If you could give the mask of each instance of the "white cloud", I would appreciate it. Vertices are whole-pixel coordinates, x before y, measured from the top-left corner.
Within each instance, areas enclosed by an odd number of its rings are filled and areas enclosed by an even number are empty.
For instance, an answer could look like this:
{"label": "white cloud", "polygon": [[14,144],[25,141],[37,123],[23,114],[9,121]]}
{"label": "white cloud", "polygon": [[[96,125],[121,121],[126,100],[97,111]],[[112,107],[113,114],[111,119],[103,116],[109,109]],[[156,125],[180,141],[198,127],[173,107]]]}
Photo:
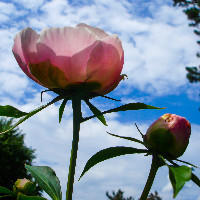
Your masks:
{"label": "white cloud", "polygon": [[[192,31],[188,26],[184,15],[181,10],[169,6],[160,1],[156,0],[150,4],[143,0],[143,2],[146,7],[152,16],[138,16],[138,10],[134,6],[135,2],[111,0],[109,4],[105,1],[93,1],[93,3],[74,7],[67,1],[63,0],[37,1],[31,1],[29,5],[23,0],[14,4],[8,3],[4,3],[0,4],[0,10],[2,14],[1,20],[10,24],[14,24],[15,28],[1,28],[0,33],[1,40],[0,53],[0,63],[1,105],[10,104],[28,111],[41,105],[40,100],[40,94],[35,92],[38,90],[32,85],[33,81],[29,81],[17,65],[11,52],[14,35],[23,27],[30,26],[39,31],[45,27],[54,26],[68,26],[83,22],[102,28],[111,33],[118,33],[122,41],[125,51],[125,63],[123,72],[128,74],[129,79],[123,82],[117,91],[121,96],[122,92],[127,94],[134,89],[148,92],[147,99],[152,96],[178,93],[182,87],[185,88],[187,83],[184,66],[199,63],[194,56],[198,48],[195,43],[196,39]],[[142,156],[127,156],[110,160],[100,164],[93,168],[78,182],[76,182],[87,160],[95,153],[103,148],[120,145],[132,146],[132,143],[112,137],[106,134],[106,130],[120,135],[127,135],[135,137],[140,137],[132,123],[122,123],[118,121],[118,114],[105,116],[108,120],[109,127],[105,128],[101,123],[96,120],[92,120],[83,124],[81,128],[80,143],[78,155],[76,179],[74,193],[74,199],[88,199],[88,194],[91,199],[105,199],[105,190],[113,191],[120,188],[125,191],[125,196],[134,195],[136,198],[140,196],[141,190],[145,183],[150,165],[150,159]],[[55,169],[62,182],[63,194],[65,190],[72,136],[72,114],[70,103],[68,103],[65,112],[65,116],[61,124],[58,124],[58,106],[54,105],[25,122],[20,126],[26,134],[26,143],[36,149],[37,157],[36,164],[43,165],[49,165]],[[195,155],[199,150],[199,143],[200,139],[198,135],[199,126],[194,124],[194,129],[188,149],[183,159],[199,164],[199,158]],[[166,168],[160,170],[153,186],[152,191],[156,189],[164,199],[172,199],[172,191],[162,190],[168,183]],[[27,8],[31,14],[14,21],[12,16],[21,15],[27,12]],[[140,128],[144,133],[149,124],[143,123]],[[50,95],[44,94],[44,103],[52,98]],[[182,192],[176,199],[181,200],[187,199]],[[28,90],[33,93],[32,96],[25,97],[24,92]],[[16,11],[15,5],[22,5],[21,11]],[[192,191],[197,198],[198,191],[195,186]],[[109,105],[102,104],[98,106],[103,109]],[[23,97],[23,103],[15,100]],[[84,106],[83,114],[88,113]],[[130,96],[123,101],[129,101]],[[41,14],[34,15],[37,11]],[[156,3],[157,7],[153,6],[154,2]],[[191,96],[191,91],[187,93]]]}

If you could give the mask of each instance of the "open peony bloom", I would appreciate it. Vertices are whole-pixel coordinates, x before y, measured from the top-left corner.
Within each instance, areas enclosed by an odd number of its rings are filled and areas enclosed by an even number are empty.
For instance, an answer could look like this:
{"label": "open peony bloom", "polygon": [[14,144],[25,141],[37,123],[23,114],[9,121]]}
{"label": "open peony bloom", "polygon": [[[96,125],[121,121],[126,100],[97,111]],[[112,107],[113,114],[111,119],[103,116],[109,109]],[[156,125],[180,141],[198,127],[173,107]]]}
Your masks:
{"label": "open peony bloom", "polygon": [[120,75],[124,61],[123,50],[121,42],[116,35],[109,35],[102,30],[85,24],[79,24],[75,27],[51,28],[44,30],[39,34],[30,28],[26,28],[16,35],[13,48],[14,55],[19,65],[26,75],[41,85],[50,89],[62,89],[67,90],[72,86],[93,85],[90,90],[98,94],[105,94],[113,90],[118,84],[123,77]]}
{"label": "open peony bloom", "polygon": [[145,143],[148,148],[153,150],[164,155],[169,156],[172,158],[176,158],[181,156],[185,151],[189,142],[189,138],[191,133],[191,126],[188,120],[187,120],[183,117],[173,114],[164,114],[149,127],[146,134],[144,138]]}

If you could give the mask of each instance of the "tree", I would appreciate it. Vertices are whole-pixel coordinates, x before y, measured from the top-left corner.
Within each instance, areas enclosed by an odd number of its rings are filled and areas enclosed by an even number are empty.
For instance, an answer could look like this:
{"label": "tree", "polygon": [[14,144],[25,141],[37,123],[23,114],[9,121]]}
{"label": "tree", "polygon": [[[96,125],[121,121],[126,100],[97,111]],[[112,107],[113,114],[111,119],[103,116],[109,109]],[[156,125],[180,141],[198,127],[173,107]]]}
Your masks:
{"label": "tree", "polygon": [[[106,192],[106,196],[107,196],[109,200],[134,200],[134,198],[130,196],[130,197],[125,198],[123,195],[124,195],[124,192],[119,189],[116,193],[114,190],[110,196],[109,192]],[[148,196],[148,200],[162,200],[158,195],[157,191],[156,190],[154,194],[152,193]]]}
{"label": "tree", "polygon": [[[189,25],[189,26],[194,27],[194,33],[198,36],[200,36],[200,0],[173,0],[174,4],[174,6],[178,6],[186,8],[184,10],[184,11],[187,16],[188,20],[192,21],[191,22]],[[191,67],[186,67],[187,72],[187,76],[188,80],[192,83],[196,82],[200,82],[200,66],[193,66]],[[196,56],[200,58],[200,54],[198,51],[196,55]],[[200,45],[200,40],[198,40],[197,43],[198,44]]]}
{"label": "tree", "polygon": [[[24,166],[24,164],[26,164],[31,165],[33,160],[35,157],[34,152],[36,151],[31,148],[28,148],[24,143],[24,135],[21,130],[20,131],[18,127],[7,133],[3,134],[0,134],[0,186],[8,187],[11,191],[15,182],[18,178],[26,178],[32,181],[33,181],[31,176],[27,172]],[[0,132],[4,131],[13,126],[13,119],[9,119],[1,118],[0,121]],[[37,186],[37,194],[41,196],[41,191]]]}

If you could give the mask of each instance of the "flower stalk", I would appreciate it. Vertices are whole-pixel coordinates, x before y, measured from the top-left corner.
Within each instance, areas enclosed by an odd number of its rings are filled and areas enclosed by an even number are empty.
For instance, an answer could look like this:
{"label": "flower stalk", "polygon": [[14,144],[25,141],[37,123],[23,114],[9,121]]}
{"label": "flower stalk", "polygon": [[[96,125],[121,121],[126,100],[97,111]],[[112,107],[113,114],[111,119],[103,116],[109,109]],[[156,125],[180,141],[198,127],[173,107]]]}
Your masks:
{"label": "flower stalk", "polygon": [[146,183],[143,191],[140,198],[138,199],[141,200],[147,200],[147,198],[153,183],[155,177],[158,169],[160,167],[160,163],[158,159],[159,159],[156,155],[152,155],[152,162],[150,172]]}
{"label": "flower stalk", "polygon": [[76,95],[72,97],[73,118],[73,137],[71,153],[70,163],[68,175],[68,179],[66,195],[66,200],[72,200],[73,186],[75,173],[76,161],[78,149],[79,135],[81,119],[81,98],[78,96]]}

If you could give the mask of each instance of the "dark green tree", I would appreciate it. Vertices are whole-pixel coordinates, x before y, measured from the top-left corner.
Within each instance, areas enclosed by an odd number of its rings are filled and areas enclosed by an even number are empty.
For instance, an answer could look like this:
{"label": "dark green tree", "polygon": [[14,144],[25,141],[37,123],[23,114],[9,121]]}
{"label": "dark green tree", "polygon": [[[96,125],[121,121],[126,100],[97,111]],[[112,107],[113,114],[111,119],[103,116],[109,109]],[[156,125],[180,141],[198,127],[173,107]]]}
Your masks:
{"label": "dark green tree", "polygon": [[[117,192],[113,191],[112,194],[109,194],[109,192],[106,192],[106,196],[107,196],[109,200],[134,200],[134,198],[130,196],[130,197],[125,198],[124,196],[124,192],[119,189]],[[152,193],[148,196],[148,200],[162,200],[158,195],[157,191],[156,190],[154,194]]]}
{"label": "dark green tree", "polygon": [[[26,178],[32,181],[34,181],[31,176],[32,175],[28,174],[26,170],[24,165],[26,164],[31,165],[33,160],[35,157],[34,151],[32,148],[28,148],[24,143],[24,135],[20,129],[16,128],[11,131],[7,133],[3,134],[0,134],[0,186],[2,186],[10,189],[11,191],[13,188],[13,186],[17,179],[21,179]],[[13,119],[10,119],[0,118],[0,132],[2,132],[8,129],[13,126]],[[41,191],[37,185],[37,189],[36,194],[41,196]],[[13,198],[8,198],[11,199]]]}
{"label": "dark green tree", "polygon": [[[173,0],[174,4],[174,6],[179,6],[185,8],[184,11],[187,16],[188,20],[190,21],[189,26],[194,27],[194,33],[198,36],[200,37],[200,0]],[[192,66],[190,67],[186,67],[187,72],[187,76],[188,80],[192,83],[196,82],[200,82],[200,66]],[[198,51],[196,55],[196,56],[200,58],[200,54]],[[200,45],[200,40],[199,39],[196,43]]]}

